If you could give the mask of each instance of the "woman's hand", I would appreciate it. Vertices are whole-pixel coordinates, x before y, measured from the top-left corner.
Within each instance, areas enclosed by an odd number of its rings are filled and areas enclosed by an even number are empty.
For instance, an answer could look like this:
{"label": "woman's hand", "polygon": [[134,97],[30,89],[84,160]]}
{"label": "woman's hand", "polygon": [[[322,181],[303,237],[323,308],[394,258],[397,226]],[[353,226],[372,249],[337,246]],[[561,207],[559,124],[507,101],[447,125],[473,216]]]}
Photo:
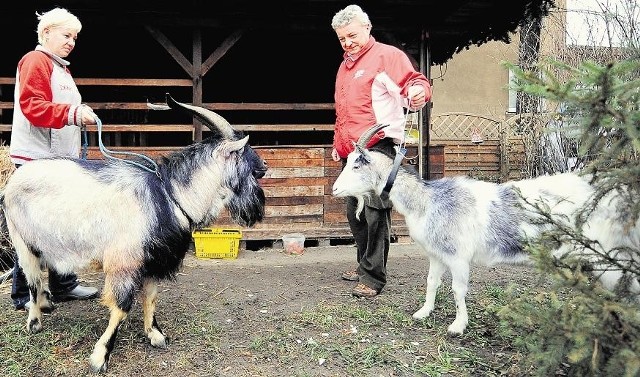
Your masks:
{"label": "woman's hand", "polygon": [[96,115],[90,107],[86,105],[82,105],[80,108],[81,114],[81,121],[82,126],[89,125],[93,125],[97,123],[96,121],[97,117]]}

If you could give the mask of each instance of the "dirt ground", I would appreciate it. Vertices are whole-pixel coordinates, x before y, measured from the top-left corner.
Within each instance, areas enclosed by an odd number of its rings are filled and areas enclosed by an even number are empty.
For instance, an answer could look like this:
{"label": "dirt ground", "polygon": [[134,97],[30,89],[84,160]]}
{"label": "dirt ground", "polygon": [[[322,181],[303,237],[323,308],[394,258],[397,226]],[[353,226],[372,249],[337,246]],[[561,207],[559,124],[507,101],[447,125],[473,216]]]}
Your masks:
{"label": "dirt ground", "polygon": [[[354,323],[369,323],[366,328],[381,342],[404,343],[404,349],[396,347],[390,361],[367,369],[359,375],[393,376],[406,375],[427,375],[412,369],[399,371],[392,361],[409,353],[414,363],[421,358],[433,358],[442,351],[436,343],[455,316],[451,293],[444,293],[449,310],[441,310],[432,323],[415,324],[410,315],[422,305],[428,261],[423,251],[413,244],[392,244],[388,265],[389,281],[382,294],[373,299],[357,299],[350,292],[355,283],[339,279],[340,273],[355,266],[355,247],[349,246],[307,247],[303,255],[287,255],[276,247],[256,251],[242,250],[236,260],[202,260],[189,253],[177,280],[161,283],[156,319],[171,341],[167,350],[151,348],[142,329],[140,306],[137,302],[119,333],[116,347],[109,364],[108,376],[130,376],[140,373],[149,376],[336,376],[358,375],[358,365],[362,361],[358,355],[346,355],[348,350],[359,347],[366,337],[354,339]],[[44,318],[45,332],[31,336],[64,337],[70,330],[66,326],[85,326],[78,331],[83,334],[64,349],[54,351],[69,353],[63,362],[54,360],[54,374],[45,360],[20,359],[20,355],[9,355],[26,375],[52,375],[75,376],[87,375],[87,359],[95,342],[106,326],[107,312],[96,300],[61,303],[55,311]],[[514,280],[527,281],[521,265],[473,269],[468,303],[471,315],[480,311],[473,302],[484,285],[505,286]],[[24,323],[26,313],[13,311],[9,301],[9,286],[0,286],[3,297],[0,310],[9,316],[5,321]],[[475,375],[473,363],[428,375]],[[86,271],[79,275],[84,284],[101,286],[103,277],[101,272]],[[309,346],[323,338],[337,337],[336,343],[322,350]],[[390,322],[405,324],[405,329],[391,329],[379,315],[393,310]],[[492,373],[510,360],[495,360],[500,355],[489,355]],[[463,338],[451,347],[468,347],[473,340]],[[470,331],[483,334],[491,330],[470,324]],[[350,318],[345,322],[335,320],[342,312],[347,312]],[[504,352],[503,345],[497,345],[486,352]],[[372,317],[369,322],[357,316]]]}

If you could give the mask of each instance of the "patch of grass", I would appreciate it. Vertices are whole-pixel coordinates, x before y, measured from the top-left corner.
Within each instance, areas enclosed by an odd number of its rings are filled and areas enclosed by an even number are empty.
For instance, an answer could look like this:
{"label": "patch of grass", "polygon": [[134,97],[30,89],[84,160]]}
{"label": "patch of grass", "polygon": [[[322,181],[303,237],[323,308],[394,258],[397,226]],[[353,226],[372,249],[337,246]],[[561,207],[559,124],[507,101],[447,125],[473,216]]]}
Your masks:
{"label": "patch of grass", "polygon": [[[48,324],[41,333],[32,335],[27,333],[25,325],[26,316],[21,316],[18,321],[0,324],[0,339],[2,339],[2,349],[5,357],[0,358],[0,370],[7,375],[14,376],[32,375],[32,371],[39,370],[47,370],[54,375],[63,375],[83,361],[83,357],[77,353],[77,349],[84,346],[88,342],[87,334],[93,334],[91,324],[74,323],[67,326],[57,326]],[[15,313],[25,315],[24,311]]]}
{"label": "patch of grass", "polygon": [[[483,361],[482,357],[469,348],[460,346],[459,339],[450,338],[445,334],[447,326],[437,326],[441,336],[434,336],[425,337],[425,328],[423,322],[413,321],[405,312],[399,312],[394,306],[382,305],[373,309],[365,306],[339,305],[320,305],[292,316],[286,329],[268,335],[255,337],[252,342],[252,350],[272,359],[276,358],[284,362],[294,356],[308,359],[310,364],[318,360],[343,365],[349,374],[354,376],[369,375],[378,368],[393,369],[405,375],[423,375],[434,376],[450,373],[464,375],[480,367],[486,370],[491,370],[490,365]],[[298,332],[310,333],[309,338],[303,340]],[[291,325],[291,322],[300,323],[300,326]]]}
{"label": "patch of grass", "polygon": [[[168,349],[156,349],[150,345],[142,326],[141,308],[138,302],[120,328],[106,377],[137,375],[171,377],[198,375],[231,376],[289,376],[293,377],[346,376],[360,377],[371,376],[521,376],[527,374],[513,368],[523,358],[511,340],[498,336],[496,316],[490,308],[504,306],[506,289],[498,283],[490,282],[470,292],[467,300],[470,322],[465,334],[456,338],[445,333],[455,316],[455,306],[449,286],[445,283],[436,298],[436,308],[430,317],[416,322],[410,315],[424,303],[424,285],[420,284],[367,300],[336,294],[334,289],[313,290],[319,284],[290,297],[306,299],[299,303],[283,297],[280,285],[270,296],[258,289],[248,297],[246,288],[225,290],[225,295],[211,297],[210,290],[191,289],[194,285],[167,285],[156,313],[157,321],[169,339]],[[44,331],[30,336],[25,329],[26,313],[13,311],[8,299],[0,302],[0,375],[14,376],[53,375],[76,377],[89,375],[87,359],[108,321],[108,311],[95,301],[63,303],[53,314],[44,317]],[[307,291],[327,293],[316,298],[305,296]]]}

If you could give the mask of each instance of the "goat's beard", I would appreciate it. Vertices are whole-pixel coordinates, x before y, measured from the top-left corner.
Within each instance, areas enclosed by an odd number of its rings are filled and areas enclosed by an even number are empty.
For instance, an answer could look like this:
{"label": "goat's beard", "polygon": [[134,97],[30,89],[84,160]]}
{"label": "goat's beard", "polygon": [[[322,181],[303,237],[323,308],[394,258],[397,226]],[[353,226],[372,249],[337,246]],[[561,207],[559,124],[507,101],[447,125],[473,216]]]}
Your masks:
{"label": "goat's beard", "polygon": [[364,208],[365,202],[365,196],[361,195],[356,197],[357,201],[357,206],[355,211],[355,215],[356,219],[360,220],[360,216]]}
{"label": "goat's beard", "polygon": [[227,204],[228,209],[232,218],[238,225],[250,227],[264,219],[265,195],[254,173],[257,172],[264,172],[266,168],[262,161],[252,149],[248,148],[241,158],[235,160],[229,159],[225,167],[225,184],[232,190],[232,196]]}
{"label": "goat's beard", "polygon": [[242,226],[252,227],[256,223],[262,221],[264,216],[265,197],[263,189],[256,183],[252,186],[245,186],[242,190],[240,194],[234,195],[232,199],[227,206],[231,216],[236,223]]}

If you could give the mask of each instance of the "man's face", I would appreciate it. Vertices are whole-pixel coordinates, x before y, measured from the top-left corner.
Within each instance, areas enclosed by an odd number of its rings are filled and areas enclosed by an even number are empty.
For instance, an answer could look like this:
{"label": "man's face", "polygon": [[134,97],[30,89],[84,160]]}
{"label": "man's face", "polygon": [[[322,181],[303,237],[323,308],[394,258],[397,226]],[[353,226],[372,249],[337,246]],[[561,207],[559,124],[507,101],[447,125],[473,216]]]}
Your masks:
{"label": "man's face", "polygon": [[355,20],[343,27],[335,29],[338,38],[344,51],[351,55],[359,53],[369,40],[371,27],[368,25],[362,25],[359,21]]}

